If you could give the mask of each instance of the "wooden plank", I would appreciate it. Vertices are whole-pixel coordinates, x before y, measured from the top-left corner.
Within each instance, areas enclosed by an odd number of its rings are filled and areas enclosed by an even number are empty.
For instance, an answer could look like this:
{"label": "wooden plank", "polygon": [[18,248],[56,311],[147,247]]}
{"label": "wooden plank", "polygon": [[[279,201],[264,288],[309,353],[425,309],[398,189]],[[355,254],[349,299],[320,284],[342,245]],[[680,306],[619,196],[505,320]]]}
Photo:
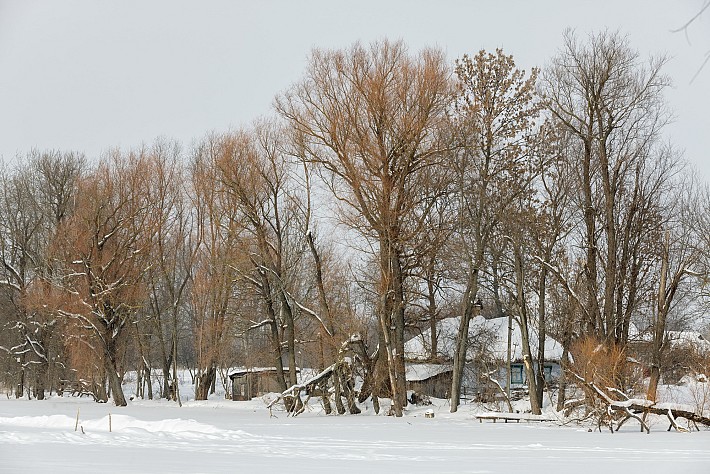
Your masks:
{"label": "wooden plank", "polygon": [[509,421],[515,421],[518,423],[521,421],[529,421],[550,422],[557,421],[553,418],[551,418],[544,415],[537,415],[522,413],[513,413],[491,412],[493,413],[476,414],[474,418],[478,419],[481,424],[483,419],[492,420],[494,423],[498,420],[502,420],[506,423]]}

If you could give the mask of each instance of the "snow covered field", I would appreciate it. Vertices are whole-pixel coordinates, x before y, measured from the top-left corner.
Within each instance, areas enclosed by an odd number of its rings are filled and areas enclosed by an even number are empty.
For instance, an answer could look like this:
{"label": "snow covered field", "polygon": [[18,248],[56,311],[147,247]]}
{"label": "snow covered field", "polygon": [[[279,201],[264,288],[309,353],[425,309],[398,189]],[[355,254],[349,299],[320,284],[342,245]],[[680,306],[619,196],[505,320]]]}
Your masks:
{"label": "snow covered field", "polygon": [[[287,417],[282,410],[270,417],[263,401],[233,402],[217,398],[205,402],[187,401],[182,408],[166,401],[132,401],[128,407],[119,408],[85,399],[52,397],[44,401],[13,400],[4,398],[0,402],[0,472],[111,472],[275,472],[442,473],[505,472],[546,473],[563,468],[572,472],[603,472],[648,473],[653,472],[710,473],[710,431],[679,433],[665,431],[667,424],[659,420],[653,427],[650,435],[640,433],[638,425],[630,422],[618,433],[588,432],[586,427],[528,423],[510,424],[474,421],[472,406],[464,405],[459,413],[451,415],[444,401],[434,408],[437,415],[432,420],[424,417],[424,408],[413,408],[402,418],[376,416],[369,410],[358,416],[325,416],[317,407],[295,418]],[[74,431],[78,409],[80,430]],[[109,433],[109,412],[112,426]]]}

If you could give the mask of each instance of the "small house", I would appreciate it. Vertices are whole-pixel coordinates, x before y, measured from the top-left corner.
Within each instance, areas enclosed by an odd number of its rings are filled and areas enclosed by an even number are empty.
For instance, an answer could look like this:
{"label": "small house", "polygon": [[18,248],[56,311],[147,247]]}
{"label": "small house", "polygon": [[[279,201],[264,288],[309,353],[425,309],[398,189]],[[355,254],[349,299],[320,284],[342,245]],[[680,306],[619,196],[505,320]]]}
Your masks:
{"label": "small house", "polygon": [[[466,366],[463,378],[462,393],[481,393],[488,389],[490,384],[489,376],[496,379],[502,386],[506,385],[508,342],[508,318],[500,318],[488,319],[482,316],[472,318],[469,327],[469,341]],[[445,318],[437,323],[437,354],[431,354],[431,330],[427,329],[405,343],[405,357],[408,366],[440,366],[438,370],[428,369],[430,373],[437,373],[436,377],[442,378],[448,373],[449,385],[445,391],[438,390],[436,396],[431,389],[434,381],[419,380],[419,376],[412,374],[417,380],[409,384],[411,371],[407,370],[408,387],[413,390],[416,383],[423,387],[422,393],[432,396],[440,397],[450,391],[451,367],[455,351],[460,317]],[[514,323],[510,334],[511,388],[522,388],[527,382],[522,360],[522,337],[518,323]],[[545,341],[544,368],[546,382],[552,382],[559,377],[562,346],[558,341],[546,336]],[[530,342],[532,351],[536,352],[538,337],[536,333],[531,327]],[[444,361],[440,364],[425,364],[433,360]],[[437,380],[436,384],[441,385],[443,381]]]}

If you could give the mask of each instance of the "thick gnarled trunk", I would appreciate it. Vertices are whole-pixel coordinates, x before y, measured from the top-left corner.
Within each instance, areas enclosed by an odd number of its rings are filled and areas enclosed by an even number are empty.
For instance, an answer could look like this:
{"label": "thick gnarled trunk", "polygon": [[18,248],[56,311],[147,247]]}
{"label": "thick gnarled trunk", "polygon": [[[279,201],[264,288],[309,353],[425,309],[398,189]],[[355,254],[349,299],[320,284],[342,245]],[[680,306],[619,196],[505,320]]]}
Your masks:
{"label": "thick gnarled trunk", "polygon": [[127,406],[127,402],[124,393],[122,389],[121,380],[118,373],[115,356],[107,353],[105,359],[105,366],[109,387],[115,406]]}

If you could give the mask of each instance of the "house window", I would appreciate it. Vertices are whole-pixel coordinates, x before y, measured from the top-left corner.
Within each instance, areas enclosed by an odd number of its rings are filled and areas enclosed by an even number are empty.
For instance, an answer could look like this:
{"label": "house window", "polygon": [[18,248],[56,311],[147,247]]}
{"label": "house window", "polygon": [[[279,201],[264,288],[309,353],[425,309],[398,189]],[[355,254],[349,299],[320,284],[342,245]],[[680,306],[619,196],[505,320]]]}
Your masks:
{"label": "house window", "polygon": [[524,384],[524,373],[522,364],[511,364],[511,385],[516,384]]}
{"label": "house window", "polygon": [[552,380],[552,372],[553,368],[552,365],[546,364],[544,366],[544,378],[546,382],[551,382]]}

